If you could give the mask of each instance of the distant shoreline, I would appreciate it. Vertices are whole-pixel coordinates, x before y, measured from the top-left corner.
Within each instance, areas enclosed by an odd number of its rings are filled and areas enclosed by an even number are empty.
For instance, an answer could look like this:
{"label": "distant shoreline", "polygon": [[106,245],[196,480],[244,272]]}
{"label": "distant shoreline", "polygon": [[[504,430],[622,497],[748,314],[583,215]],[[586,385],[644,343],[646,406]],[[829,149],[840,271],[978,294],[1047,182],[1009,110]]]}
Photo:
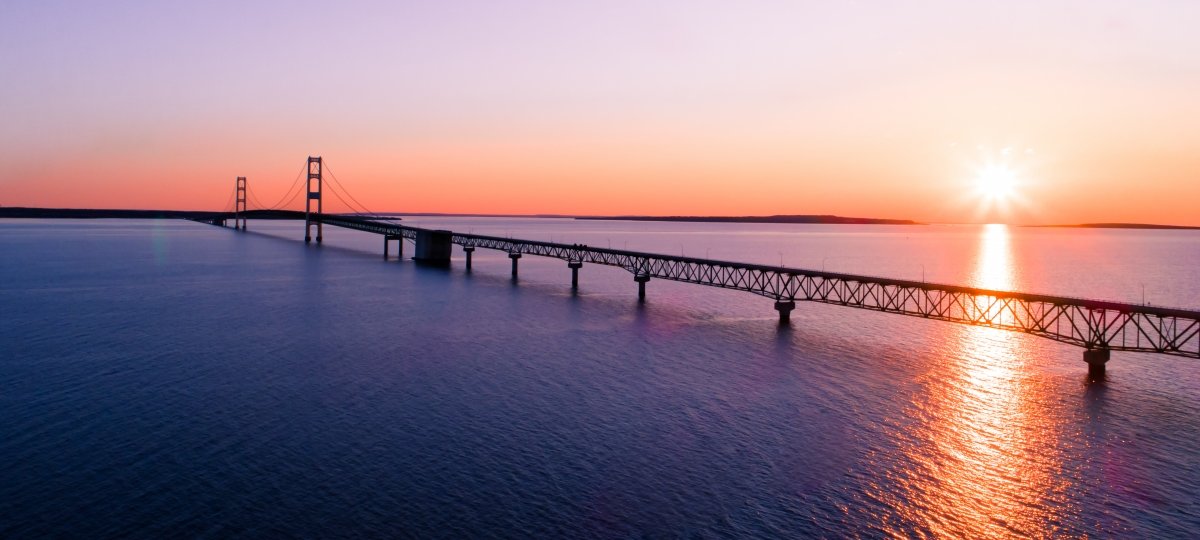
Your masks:
{"label": "distant shoreline", "polygon": [[579,220],[640,221],[675,222],[732,223],[772,223],[795,224],[849,224],[860,225],[864,224],[881,225],[925,225],[922,223],[910,220],[869,218],[847,217],[831,215],[773,215],[771,216],[602,216],[574,217]]}
{"label": "distant shoreline", "polygon": [[30,207],[0,207],[0,218],[29,218],[52,219],[202,219],[221,214],[223,212],[199,211],[161,210],[103,209],[38,208]]}
{"label": "distant shoreline", "polygon": [[[909,220],[847,217],[832,215],[719,216],[578,216],[559,214],[514,214],[383,212],[379,216],[444,217],[483,217],[502,218],[565,219],[601,221],[688,222],[715,223],[748,223],[884,225],[929,225],[925,223]],[[0,218],[75,219],[206,219],[225,213],[207,211],[121,209],[92,209],[13,207],[0,207]],[[1107,222],[1101,223],[1029,225],[1020,226],[1034,228],[1077,228],[1155,230],[1200,230],[1200,226]],[[249,217],[254,218],[254,214],[263,210],[252,210]],[[956,225],[951,222],[943,225]]]}
{"label": "distant shoreline", "polygon": [[1083,224],[1065,225],[1060,224],[1056,225],[1029,225],[1026,227],[1043,228],[1090,228],[1113,229],[1136,229],[1159,230],[1200,230],[1200,226],[1165,225],[1159,224],[1125,223],[1087,223]]}

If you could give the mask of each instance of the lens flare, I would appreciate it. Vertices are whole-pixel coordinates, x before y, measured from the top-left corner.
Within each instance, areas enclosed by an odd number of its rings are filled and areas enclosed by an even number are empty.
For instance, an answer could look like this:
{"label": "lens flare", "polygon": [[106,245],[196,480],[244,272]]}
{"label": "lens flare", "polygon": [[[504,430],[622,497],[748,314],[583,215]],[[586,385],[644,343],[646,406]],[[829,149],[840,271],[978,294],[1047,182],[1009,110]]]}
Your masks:
{"label": "lens flare", "polygon": [[975,180],[977,189],[982,196],[988,199],[1001,201],[1006,200],[1014,196],[1018,180],[1016,172],[1004,165],[995,164],[983,166],[977,173]]}

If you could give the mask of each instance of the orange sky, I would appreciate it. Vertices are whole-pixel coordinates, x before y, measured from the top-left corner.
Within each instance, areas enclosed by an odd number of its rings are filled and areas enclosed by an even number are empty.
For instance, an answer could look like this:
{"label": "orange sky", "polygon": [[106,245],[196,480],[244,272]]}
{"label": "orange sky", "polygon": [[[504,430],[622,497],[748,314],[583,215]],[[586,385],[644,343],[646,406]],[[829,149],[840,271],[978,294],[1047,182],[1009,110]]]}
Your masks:
{"label": "orange sky", "polygon": [[[54,2],[4,5],[0,66],[16,84],[5,84],[0,206],[221,209],[237,175],[246,175],[256,196],[269,206],[282,196],[309,155],[321,155],[354,196],[375,211],[680,215],[832,214],[942,222],[1004,221],[1014,223],[1139,222],[1200,225],[1200,48],[1200,40],[1186,21],[1200,20],[1194,3],[1148,2],[1133,8],[1114,2],[1017,2],[985,7],[955,3],[808,5],[689,3],[581,8],[550,3],[346,6],[314,14],[262,1],[241,7],[129,5],[113,10]],[[988,201],[977,192],[975,179],[986,163],[1010,168],[1018,179],[1011,199]],[[346,210],[327,196],[327,210]],[[321,28],[306,38],[296,27]]]}

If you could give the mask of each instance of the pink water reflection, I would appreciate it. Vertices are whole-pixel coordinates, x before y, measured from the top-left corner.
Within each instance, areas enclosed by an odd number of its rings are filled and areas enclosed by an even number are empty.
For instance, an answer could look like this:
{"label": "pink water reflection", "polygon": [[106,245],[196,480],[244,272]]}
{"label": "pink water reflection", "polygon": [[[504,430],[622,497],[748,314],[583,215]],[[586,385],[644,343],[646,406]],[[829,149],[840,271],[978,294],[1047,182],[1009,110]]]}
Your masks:
{"label": "pink water reflection", "polygon": [[[942,537],[993,538],[1017,536],[1048,537],[1062,532],[1061,524],[1072,522],[1081,509],[1071,506],[1067,492],[1071,482],[1062,475],[1063,461],[1058,442],[1064,425],[1047,407],[1050,389],[1034,367],[1029,337],[991,328],[944,324],[937,331],[946,332],[944,354],[930,360],[935,366],[926,376],[925,394],[915,397],[912,414],[917,421],[907,426],[905,451],[911,468],[897,472],[895,509],[923,535]],[[1003,225],[989,225],[982,228],[970,284],[977,287],[1004,290],[1014,287],[1016,271],[1009,229]],[[903,536],[914,532],[903,527],[890,532]]]}

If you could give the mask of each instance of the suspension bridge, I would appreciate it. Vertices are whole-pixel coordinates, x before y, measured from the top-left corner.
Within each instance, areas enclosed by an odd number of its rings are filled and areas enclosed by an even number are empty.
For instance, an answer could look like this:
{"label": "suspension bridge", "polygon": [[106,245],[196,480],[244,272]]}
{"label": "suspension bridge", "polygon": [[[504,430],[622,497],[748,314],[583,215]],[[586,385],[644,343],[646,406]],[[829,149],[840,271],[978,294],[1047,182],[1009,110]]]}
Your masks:
{"label": "suspension bridge", "polygon": [[[559,259],[567,263],[573,290],[579,287],[579,271],[585,263],[623,268],[632,274],[640,301],[646,301],[646,286],[653,278],[749,292],[772,300],[781,324],[788,324],[797,302],[815,302],[1032,334],[1082,348],[1090,379],[1102,379],[1111,351],[1130,351],[1200,358],[1200,311],[1061,296],[1025,293],[776,266],[491,236],[405,226],[368,210],[336,179],[320,157],[310,157],[291,186],[274,206],[263,205],[248,187],[246,177],[238,177],[225,210],[188,219],[246,230],[248,218],[304,220],[304,241],[322,243],[324,224],[383,236],[383,252],[386,259],[393,239],[402,260],[405,240],[414,243],[415,261],[433,265],[450,265],[453,245],[460,246],[469,271],[475,249],[504,251],[511,260],[512,278],[517,279],[520,259],[526,255]],[[325,188],[353,213],[337,214],[322,212]],[[285,209],[303,195],[305,211]]]}

